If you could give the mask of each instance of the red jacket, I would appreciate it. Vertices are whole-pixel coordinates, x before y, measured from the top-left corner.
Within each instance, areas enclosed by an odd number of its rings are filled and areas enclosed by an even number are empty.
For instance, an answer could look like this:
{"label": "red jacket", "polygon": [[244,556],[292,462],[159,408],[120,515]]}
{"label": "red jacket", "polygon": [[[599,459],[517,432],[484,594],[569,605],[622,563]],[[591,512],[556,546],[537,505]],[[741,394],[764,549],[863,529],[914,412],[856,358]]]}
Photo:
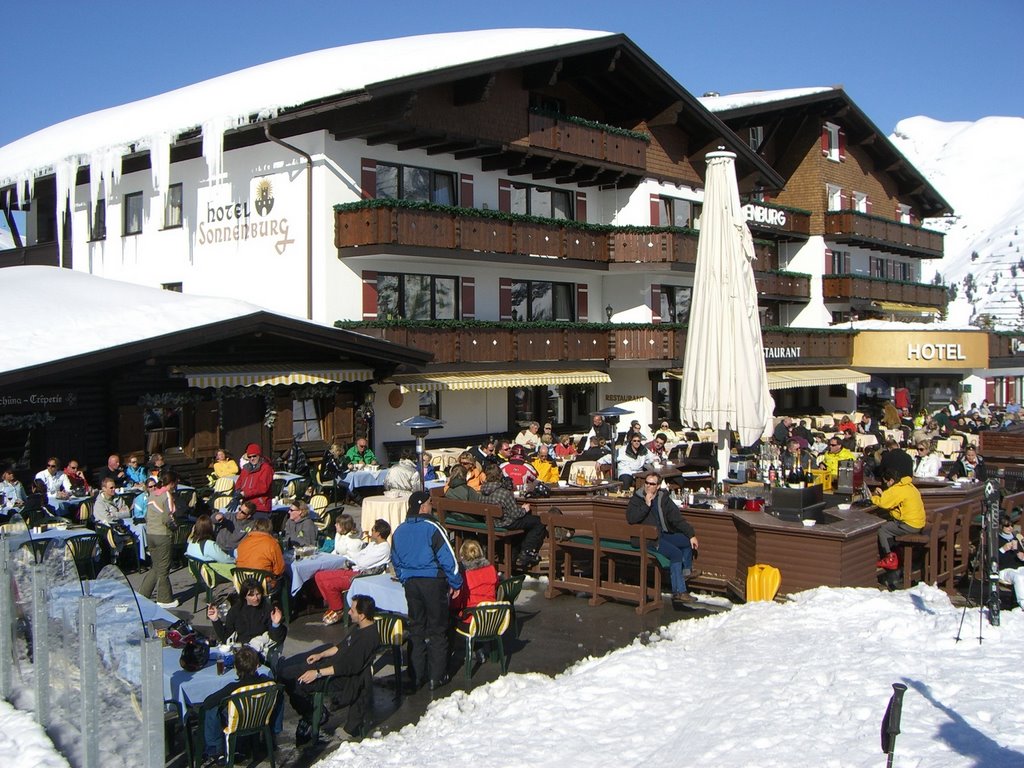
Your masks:
{"label": "red jacket", "polygon": [[464,584],[458,598],[452,604],[452,610],[460,614],[459,618],[468,621],[468,617],[464,616],[464,610],[484,602],[496,601],[498,577],[497,571],[493,565],[485,560],[480,560],[469,564],[477,566],[463,571]]}
{"label": "red jacket", "polygon": [[271,491],[273,482],[274,472],[270,462],[264,457],[260,457],[259,465],[254,468],[252,464],[246,463],[242,467],[235,485],[235,492],[241,495],[242,499],[253,502],[257,511],[270,513],[271,509]]}
{"label": "red jacket", "polygon": [[528,480],[537,478],[537,470],[532,466],[520,460],[513,460],[501,465],[501,471],[512,480],[514,487],[519,488]]}

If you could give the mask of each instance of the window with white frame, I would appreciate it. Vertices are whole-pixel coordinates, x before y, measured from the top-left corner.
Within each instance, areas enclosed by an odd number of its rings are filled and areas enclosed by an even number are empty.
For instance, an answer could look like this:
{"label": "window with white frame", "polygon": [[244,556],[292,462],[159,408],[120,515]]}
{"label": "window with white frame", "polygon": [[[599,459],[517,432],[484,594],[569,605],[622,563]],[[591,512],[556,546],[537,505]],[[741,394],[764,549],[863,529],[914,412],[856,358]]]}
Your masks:
{"label": "window with white frame", "polygon": [[848,251],[838,250],[833,250],[826,252],[827,259],[826,264],[827,270],[827,274],[850,274],[851,270],[851,255]]}
{"label": "window with white frame", "polygon": [[658,204],[659,225],[689,228],[693,227],[694,204],[687,200],[668,197],[659,197]]}
{"label": "window with white frame", "polygon": [[510,192],[510,212],[515,213],[562,220],[573,220],[571,197],[568,191],[545,187],[521,184],[512,184]]}
{"label": "window with white frame", "polygon": [[138,192],[125,194],[123,198],[123,233],[125,236],[141,234],[143,226],[143,192]]}
{"label": "window with white frame", "polygon": [[749,129],[748,141],[751,149],[756,152],[760,150],[762,144],[764,139],[764,130],[763,126],[751,126]]}
{"label": "window with white frame", "polygon": [[831,184],[826,184],[827,206],[827,211],[838,211],[842,210],[842,188],[839,186]]}
{"label": "window with white frame", "polygon": [[302,442],[322,439],[320,425],[317,415],[314,399],[294,399],[292,403],[292,426],[293,438]]}
{"label": "window with white frame", "polygon": [[839,162],[841,158],[840,151],[840,127],[832,123],[826,122],[823,127],[823,135],[826,140],[827,146],[822,148],[826,158],[835,162]]}
{"label": "window with white frame", "polygon": [[884,259],[879,257],[869,257],[869,272],[871,277],[880,278],[886,278],[886,264]]}
{"label": "window with white frame", "polygon": [[852,193],[853,205],[854,210],[861,213],[868,213],[868,197],[866,193],[858,192],[855,191]]}
{"label": "window with white frame", "polygon": [[457,205],[458,201],[456,190],[456,177],[454,173],[418,167],[384,163],[377,163],[376,194],[378,198],[387,198],[430,202],[445,205]]}
{"label": "window with white frame", "polygon": [[105,239],[106,235],[106,203],[104,199],[98,199],[93,210],[90,219],[90,240],[96,241]]}
{"label": "window with white frame", "polygon": [[576,320],[574,301],[576,284],[527,280],[525,281],[513,281],[511,285],[511,297],[512,319],[516,321],[572,321]]}
{"label": "window with white frame", "polygon": [[378,306],[377,311],[378,318],[400,317],[410,320],[434,320],[457,319],[458,315],[457,291],[459,283],[457,277],[416,274],[399,274],[379,273],[377,279]]}
{"label": "window with white frame", "polygon": [[183,185],[180,183],[169,186],[165,202],[164,215],[164,229],[181,228],[183,224],[182,208],[183,204]]}
{"label": "window with white frame", "polygon": [[907,224],[912,223],[912,219],[911,206],[904,204],[898,204],[897,208],[898,212],[898,218],[899,222]]}

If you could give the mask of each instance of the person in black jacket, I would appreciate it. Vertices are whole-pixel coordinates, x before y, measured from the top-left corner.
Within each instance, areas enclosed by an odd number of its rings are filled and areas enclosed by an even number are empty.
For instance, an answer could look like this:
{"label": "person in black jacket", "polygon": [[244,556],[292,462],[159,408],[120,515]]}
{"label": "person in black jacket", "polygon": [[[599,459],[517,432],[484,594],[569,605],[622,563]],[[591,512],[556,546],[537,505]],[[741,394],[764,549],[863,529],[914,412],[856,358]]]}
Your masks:
{"label": "person in black jacket", "polygon": [[987,480],[987,465],[977,452],[976,446],[968,445],[965,449],[961,457],[953,466],[948,473],[947,477],[952,480],[960,478],[967,478],[983,482]]}
{"label": "person in black jacket", "polygon": [[896,480],[905,477],[912,477],[914,473],[914,460],[900,445],[895,439],[890,438],[885,443],[885,449],[881,454],[876,473],[876,477],[881,478],[887,468],[893,468],[897,473]]}
{"label": "person in black jacket", "polygon": [[[205,747],[203,767],[217,765],[218,756],[223,752],[224,739],[223,734],[225,715],[224,704],[230,695],[242,687],[270,681],[270,679],[258,673],[260,658],[256,652],[248,646],[244,646],[234,654],[234,666],[237,679],[206,698],[203,702],[205,713],[203,727]],[[275,732],[280,731],[280,718],[277,718]]]}
{"label": "person in black jacket", "polygon": [[350,706],[344,728],[350,735],[359,730],[366,712],[362,700],[366,686],[373,684],[370,678],[370,664],[380,641],[374,619],[376,608],[374,598],[358,594],[351,601],[349,612],[353,627],[341,642],[304,657],[298,656],[283,661],[278,671],[278,678],[284,685],[291,704],[301,718],[296,729],[296,745],[307,742],[311,736],[312,698],[322,678],[330,678],[327,690],[336,706]]}
{"label": "person in black jacket", "polygon": [[234,632],[237,642],[248,645],[252,639],[266,633],[271,641],[279,646],[283,644],[287,634],[287,627],[283,622],[283,616],[280,607],[272,604],[267,598],[260,582],[254,579],[248,579],[242,582],[240,595],[226,617],[222,617],[217,606],[212,603],[208,606],[207,613],[219,641],[223,644]]}
{"label": "person in black jacket", "polygon": [[631,524],[655,525],[659,531],[659,537],[655,548],[657,552],[669,559],[673,603],[691,603],[697,600],[687,592],[685,578],[690,572],[694,553],[699,546],[694,528],[682,515],[679,508],[672,500],[668,492],[660,488],[661,478],[657,472],[650,472],[645,475],[643,488],[636,491],[629,501],[626,512],[626,519]]}

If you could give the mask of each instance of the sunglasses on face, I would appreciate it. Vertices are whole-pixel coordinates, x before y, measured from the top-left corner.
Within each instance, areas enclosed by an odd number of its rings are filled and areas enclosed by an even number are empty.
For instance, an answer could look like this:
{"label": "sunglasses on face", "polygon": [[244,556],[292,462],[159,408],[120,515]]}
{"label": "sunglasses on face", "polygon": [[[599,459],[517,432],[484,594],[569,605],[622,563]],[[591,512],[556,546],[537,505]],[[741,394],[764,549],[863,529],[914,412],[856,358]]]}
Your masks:
{"label": "sunglasses on face", "polygon": [[658,486],[660,483],[657,482],[645,481],[645,485],[652,486]]}

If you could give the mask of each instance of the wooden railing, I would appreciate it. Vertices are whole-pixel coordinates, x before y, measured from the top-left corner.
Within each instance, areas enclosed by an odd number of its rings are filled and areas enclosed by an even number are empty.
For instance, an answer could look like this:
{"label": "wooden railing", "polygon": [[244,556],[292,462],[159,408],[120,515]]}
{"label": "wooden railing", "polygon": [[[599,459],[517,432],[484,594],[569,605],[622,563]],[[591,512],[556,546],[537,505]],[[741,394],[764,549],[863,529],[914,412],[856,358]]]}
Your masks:
{"label": "wooden railing", "polygon": [[808,301],[810,297],[810,275],[790,275],[767,272],[755,272],[755,281],[759,296],[794,298],[799,300]]}
{"label": "wooden railing", "polygon": [[1002,334],[990,332],[988,336],[989,344],[989,357],[990,363],[997,359],[1009,360],[1014,359],[1024,361],[1024,334],[1018,335]]}
{"label": "wooden railing", "polygon": [[[654,324],[644,327],[626,326],[620,329],[604,326],[590,331],[577,323],[566,329],[508,327],[496,323],[480,327],[458,328],[419,327],[411,326],[381,328],[358,324],[350,326],[356,330],[395,343],[411,346],[432,353],[436,364],[531,363],[553,362],[662,361],[667,368],[680,365],[685,353],[686,330]],[[847,365],[851,359],[853,333],[787,332],[769,329],[762,335],[765,348],[794,350],[794,355],[771,357],[767,360],[768,367],[790,366],[808,361],[827,361],[833,365]]]}
{"label": "wooden railing", "polygon": [[826,300],[835,299],[849,300],[855,298],[884,301],[945,308],[948,296],[945,286],[916,283],[905,283],[859,275],[824,275],[823,280],[823,295]]}
{"label": "wooden railing", "polygon": [[605,228],[586,227],[570,221],[540,222],[528,219],[502,218],[467,213],[465,209],[419,209],[395,205],[351,208],[335,212],[335,246],[340,249],[380,245],[544,256],[600,263],[696,263],[697,235],[696,231],[668,228],[611,227]]}
{"label": "wooden railing", "polygon": [[[60,259],[56,242],[51,242],[6,250],[0,250],[0,268],[14,266],[60,266]],[[70,248],[69,244],[65,247]]]}
{"label": "wooden railing", "polygon": [[825,212],[825,233],[857,241],[886,246],[889,251],[933,258],[942,258],[943,252],[944,234],[921,227],[854,211]]}
{"label": "wooden railing", "polygon": [[646,142],[639,138],[565,120],[560,120],[555,117],[531,112],[529,116],[529,142],[531,146],[641,169],[646,167]]}

